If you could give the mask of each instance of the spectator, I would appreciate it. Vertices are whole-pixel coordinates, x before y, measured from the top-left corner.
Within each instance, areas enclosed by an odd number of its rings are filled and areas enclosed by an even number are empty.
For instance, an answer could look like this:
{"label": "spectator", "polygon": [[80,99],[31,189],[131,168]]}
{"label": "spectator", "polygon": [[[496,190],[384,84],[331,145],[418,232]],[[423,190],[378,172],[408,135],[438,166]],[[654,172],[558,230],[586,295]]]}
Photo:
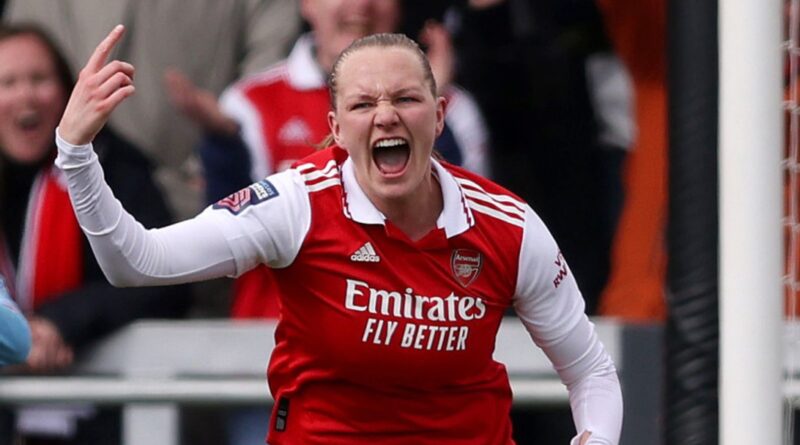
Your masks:
{"label": "spectator", "polygon": [[[52,136],[72,88],[72,79],[66,63],[49,38],[35,26],[22,25],[10,26],[0,25],[0,210],[0,271],[12,294],[29,317],[32,340],[31,352],[20,372],[41,373],[60,372],[69,369],[76,352],[83,347],[137,318],[181,316],[190,301],[185,288],[158,287],[137,289],[117,289],[108,284],[80,230],[60,172],[53,165],[56,150]],[[145,226],[159,226],[170,222],[171,218],[161,193],[152,181],[150,164],[136,149],[109,130],[98,136],[98,154],[117,197],[136,213]],[[41,424],[27,422],[29,409],[24,409],[17,424],[30,426],[29,431],[33,435]],[[72,443],[89,444],[80,430]],[[119,438],[106,438],[108,444]]]}
{"label": "spectator", "polygon": [[123,23],[129,28],[126,43],[117,49],[116,57],[135,63],[138,68],[135,79],[142,90],[119,110],[112,123],[122,136],[143,150],[156,167],[156,178],[167,193],[168,202],[180,219],[196,213],[202,206],[202,182],[199,165],[192,152],[199,135],[192,125],[172,118],[172,110],[162,89],[162,78],[167,67],[177,67],[201,87],[217,93],[243,74],[259,70],[282,57],[299,28],[299,17],[295,0],[193,0],[189,3],[175,0],[128,0],[109,2],[105,0],[8,0],[5,17],[10,22],[33,21],[48,29],[63,46],[72,69],[76,72],[91,53],[95,44],[114,24]]}
{"label": "spectator", "polygon": [[597,0],[615,49],[631,74],[635,101],[635,121],[639,130],[633,151],[626,161],[624,183],[626,198],[615,237],[612,255],[612,269],[608,284],[601,297],[600,314],[640,322],[657,322],[666,319],[665,288],[667,256],[664,242],[667,212],[667,141],[666,32],[666,0]]}

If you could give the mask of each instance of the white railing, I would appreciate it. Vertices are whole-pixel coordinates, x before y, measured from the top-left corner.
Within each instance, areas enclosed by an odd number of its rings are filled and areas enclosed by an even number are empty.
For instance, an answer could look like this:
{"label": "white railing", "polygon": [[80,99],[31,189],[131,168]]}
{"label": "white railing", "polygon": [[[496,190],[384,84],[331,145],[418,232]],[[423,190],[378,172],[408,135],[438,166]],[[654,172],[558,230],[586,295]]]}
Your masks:
{"label": "white railing", "polygon": [[[265,376],[266,365],[274,343],[274,324],[270,322],[238,322],[227,320],[193,321],[143,321],[132,324],[104,341],[80,358],[72,374],[58,377],[19,377],[7,376],[0,379],[0,404],[22,405],[39,403],[82,402],[123,405],[123,445],[171,445],[179,443],[179,406],[184,405],[211,405],[216,406],[271,403]],[[502,323],[498,336],[495,358],[506,364],[510,376],[515,406],[548,405],[563,405],[567,403],[567,393],[544,354],[534,346],[527,333],[516,318],[508,318]],[[619,367],[623,364],[621,341],[621,326],[611,321],[595,321],[598,334]]]}

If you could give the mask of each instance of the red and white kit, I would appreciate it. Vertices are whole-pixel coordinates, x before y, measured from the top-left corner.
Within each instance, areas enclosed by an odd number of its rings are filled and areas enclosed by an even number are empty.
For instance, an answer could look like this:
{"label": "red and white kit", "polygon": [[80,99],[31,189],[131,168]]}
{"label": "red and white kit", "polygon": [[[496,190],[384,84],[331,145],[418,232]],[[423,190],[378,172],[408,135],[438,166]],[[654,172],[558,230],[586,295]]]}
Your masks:
{"label": "red and white kit", "polygon": [[282,311],[268,373],[269,386],[276,400],[268,440],[270,444],[513,444],[509,414],[512,396],[505,367],[492,358],[498,326],[507,307],[514,307],[536,343],[545,351],[568,388],[577,431],[592,431],[591,444],[617,444],[622,414],[619,386],[614,367],[584,314],[581,295],[554,240],[530,207],[499,186],[459,168],[433,161],[433,172],[442,188],[444,207],[435,229],[418,241],[411,241],[373,206],[355,180],[353,166],[345,151],[334,147],[317,153],[284,172],[269,177],[220,201],[195,218],[161,229],[145,231],[116,203],[88,146],[76,147],[59,140],[59,165],[66,171],[79,219],[109,279],[120,286],[191,281],[223,275],[239,275],[262,263],[272,267],[282,296]]}

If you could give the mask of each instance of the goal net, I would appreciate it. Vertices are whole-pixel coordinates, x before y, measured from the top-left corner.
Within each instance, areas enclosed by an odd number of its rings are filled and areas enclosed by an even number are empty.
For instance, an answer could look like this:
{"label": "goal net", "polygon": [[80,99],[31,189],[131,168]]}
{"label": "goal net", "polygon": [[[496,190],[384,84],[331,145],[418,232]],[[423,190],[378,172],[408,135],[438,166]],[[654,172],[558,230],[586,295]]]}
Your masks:
{"label": "goal net", "polygon": [[789,445],[795,444],[796,410],[800,394],[798,390],[798,372],[800,372],[800,357],[796,352],[800,346],[800,330],[797,322],[800,294],[800,82],[800,71],[800,0],[791,0],[784,3],[783,18],[784,18],[782,54],[783,58],[784,98],[783,102],[785,151],[782,164],[783,172],[783,220],[785,248],[785,264],[783,281],[785,298],[784,302],[786,318],[785,380],[784,389],[785,402],[783,423],[784,429],[784,444]]}

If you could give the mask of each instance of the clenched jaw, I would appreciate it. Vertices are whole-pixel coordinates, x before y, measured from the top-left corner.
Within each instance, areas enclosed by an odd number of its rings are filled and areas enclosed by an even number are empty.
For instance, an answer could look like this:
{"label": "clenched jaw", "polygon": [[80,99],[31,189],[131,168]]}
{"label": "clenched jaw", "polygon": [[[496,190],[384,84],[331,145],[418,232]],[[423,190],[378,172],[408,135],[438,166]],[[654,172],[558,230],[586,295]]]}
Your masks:
{"label": "clenched jaw", "polygon": [[410,156],[410,146],[407,140],[397,137],[393,138],[386,138],[376,141],[373,145],[372,153],[373,155],[373,162],[381,173],[387,176],[399,176],[403,174],[407,167]]}

